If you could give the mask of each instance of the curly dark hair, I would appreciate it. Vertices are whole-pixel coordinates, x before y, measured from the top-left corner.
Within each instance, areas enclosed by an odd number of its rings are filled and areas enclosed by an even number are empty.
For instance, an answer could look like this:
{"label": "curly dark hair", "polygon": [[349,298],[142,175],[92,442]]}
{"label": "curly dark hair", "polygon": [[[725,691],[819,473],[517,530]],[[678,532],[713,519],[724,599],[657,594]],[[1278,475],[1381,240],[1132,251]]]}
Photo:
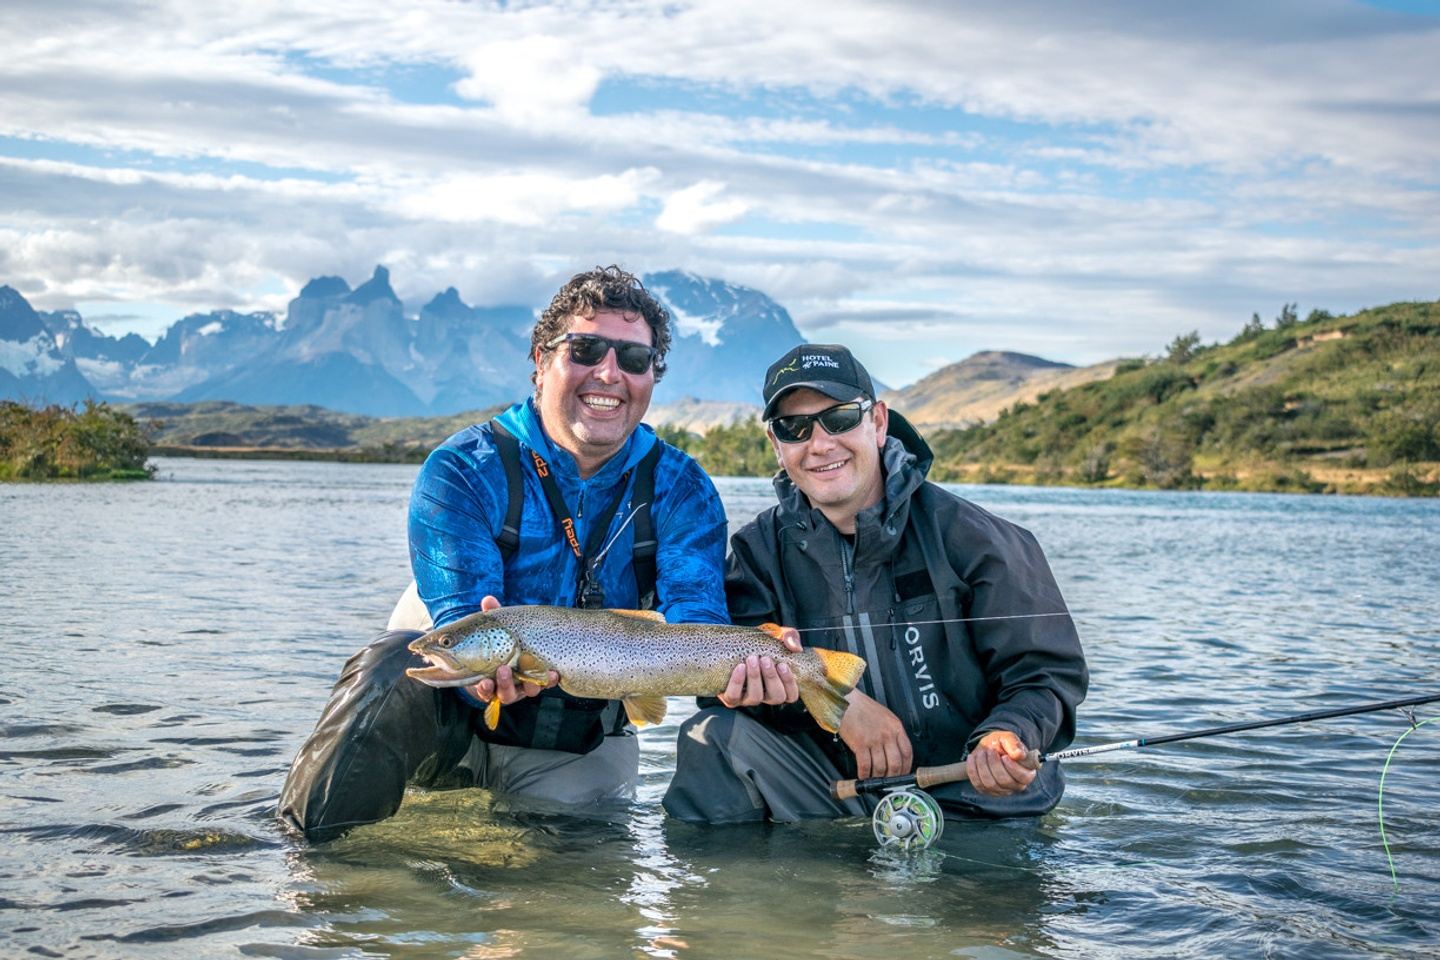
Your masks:
{"label": "curly dark hair", "polygon": [[[637,277],[614,264],[576,274],[557,292],[531,330],[531,355],[542,363],[557,348],[544,345],[569,330],[572,317],[591,318],[597,310],[610,309],[641,315],[652,331],[652,345],[657,352],[654,362],[654,379],[658,384],[666,370],[665,358],[671,345],[671,318],[665,307],[647,291]],[[532,373],[532,383],[538,376]]]}

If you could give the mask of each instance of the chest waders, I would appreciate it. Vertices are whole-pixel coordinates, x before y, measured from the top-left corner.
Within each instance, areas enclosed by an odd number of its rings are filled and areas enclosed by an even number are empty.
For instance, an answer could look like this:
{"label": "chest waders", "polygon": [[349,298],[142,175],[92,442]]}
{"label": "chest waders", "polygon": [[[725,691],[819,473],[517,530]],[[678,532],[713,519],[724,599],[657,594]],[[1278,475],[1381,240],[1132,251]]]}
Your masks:
{"label": "chest waders", "polygon": [[[902,593],[912,596],[924,591],[920,584],[926,580],[936,599],[946,643],[953,645],[965,643],[968,638],[963,625],[963,605],[972,591],[945,560],[945,552],[937,531],[923,517],[913,517],[906,527],[916,539],[924,565],[923,569],[891,577],[898,602]],[[872,829],[879,845],[909,852],[926,849],[938,840],[944,829],[944,813],[936,800],[912,781],[886,790],[872,813]],[[786,580],[784,562],[773,565],[780,587],[777,598],[783,623],[795,622],[798,615],[790,584]],[[782,548],[776,514],[770,512],[761,522],[774,557],[781,557]],[[913,695],[902,685],[906,698]]]}

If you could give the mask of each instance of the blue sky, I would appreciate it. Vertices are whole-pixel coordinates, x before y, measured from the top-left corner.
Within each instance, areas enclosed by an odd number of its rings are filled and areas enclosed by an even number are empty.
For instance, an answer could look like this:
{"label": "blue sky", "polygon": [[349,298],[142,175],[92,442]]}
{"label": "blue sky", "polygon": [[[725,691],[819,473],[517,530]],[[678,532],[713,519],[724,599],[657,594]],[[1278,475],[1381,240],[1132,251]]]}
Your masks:
{"label": "blue sky", "polygon": [[384,262],[400,295],[417,304],[451,284],[472,304],[541,303],[572,270],[615,261],[641,272],[677,267],[761,288],[787,307],[809,340],[848,342],[887,383],[900,386],[981,349],[1013,349],[1078,364],[1159,351],[1179,332],[1226,340],[1255,312],[1270,319],[1286,301],[1337,311],[1440,294],[1440,3],[1314,0],[1276,2],[906,3],[847,2],[379,3],[375,1],[217,4],[9,1],[0,40],[0,277],[44,310],[74,306],[108,332],[154,335],[183,313],[218,308],[279,310],[310,276],[339,273],[357,284]]}

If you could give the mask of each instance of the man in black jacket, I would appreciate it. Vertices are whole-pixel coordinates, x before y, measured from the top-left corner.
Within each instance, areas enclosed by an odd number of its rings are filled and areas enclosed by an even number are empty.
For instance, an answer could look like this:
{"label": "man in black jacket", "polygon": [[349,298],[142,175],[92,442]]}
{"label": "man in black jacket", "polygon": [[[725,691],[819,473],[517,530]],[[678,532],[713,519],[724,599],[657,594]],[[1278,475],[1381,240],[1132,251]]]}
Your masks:
{"label": "man in black jacket", "polygon": [[1019,763],[1031,748],[1054,751],[1070,743],[1089,677],[1074,625],[1039,545],[1028,532],[925,480],[933,455],[913,427],[876,398],[871,378],[846,347],[801,345],[769,366],[763,392],[768,433],[782,469],[774,481],[780,501],[733,536],[725,586],[731,618],[738,623],[776,622],[800,628],[804,643],[858,654],[868,663],[836,736],[819,729],[799,704],[787,667],[764,661],[687,721],[680,732],[676,774],[663,802],[667,812],[682,820],[719,823],[865,815],[872,800],[833,800],[828,787],[838,778],[903,775],[915,768],[966,760],[969,780],[931,790],[949,816],[1033,816],[1058,804],[1065,783],[1058,764],[1048,763],[1038,773]]}

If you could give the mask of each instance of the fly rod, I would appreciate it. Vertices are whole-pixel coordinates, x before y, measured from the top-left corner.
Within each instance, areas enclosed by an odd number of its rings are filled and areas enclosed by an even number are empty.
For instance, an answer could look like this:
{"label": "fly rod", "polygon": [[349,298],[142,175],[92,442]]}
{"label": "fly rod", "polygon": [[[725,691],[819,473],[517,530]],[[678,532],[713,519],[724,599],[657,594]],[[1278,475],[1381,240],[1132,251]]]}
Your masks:
{"label": "fly rod", "polygon": [[[1127,740],[1042,754],[1033,749],[1022,764],[1036,770],[1047,761],[1071,759],[1122,750],[1135,749],[1262,728],[1308,722],[1406,707],[1440,701],[1440,694],[1429,695],[1295,715],[1272,719],[1226,725],[1188,732]],[[861,794],[873,794],[911,787],[925,788],[940,784],[968,780],[966,762],[961,761],[941,766],[917,768],[913,773],[897,776],[836,781],[832,786],[831,795],[837,799],[849,799]]]}

